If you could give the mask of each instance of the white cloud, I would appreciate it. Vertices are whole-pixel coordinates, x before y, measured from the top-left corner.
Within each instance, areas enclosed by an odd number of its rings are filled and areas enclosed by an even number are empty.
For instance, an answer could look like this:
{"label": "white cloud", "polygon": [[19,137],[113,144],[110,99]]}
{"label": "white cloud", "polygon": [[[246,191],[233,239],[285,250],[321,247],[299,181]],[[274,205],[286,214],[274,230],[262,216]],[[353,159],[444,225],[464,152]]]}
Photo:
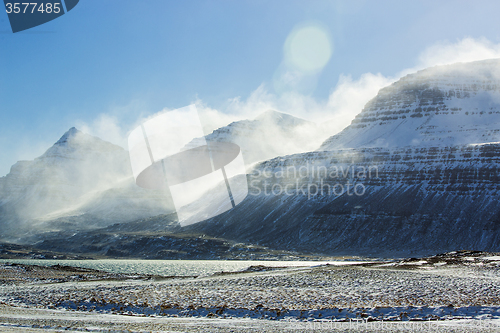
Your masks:
{"label": "white cloud", "polygon": [[365,73],[358,80],[353,80],[351,76],[343,76],[342,74],[336,87],[329,97],[327,105],[332,111],[332,132],[338,132],[347,126],[350,122],[363,108],[365,104],[377,94],[380,89],[392,83],[396,79],[386,77],[380,74]]}
{"label": "white cloud", "polygon": [[415,67],[414,67],[401,71],[401,76],[429,67],[456,63],[461,62],[470,62],[495,58],[500,58],[500,43],[496,44],[483,37],[478,39],[467,37],[452,43],[454,42],[445,41],[439,42],[426,48],[418,57],[418,62]]}
{"label": "white cloud", "polygon": [[83,122],[78,122],[77,128],[84,132],[98,137],[104,140],[121,146],[126,148],[126,133],[120,125],[118,118],[116,116],[107,114],[101,114],[90,124]]}
{"label": "white cloud", "polygon": [[115,105],[110,107],[109,111],[100,114],[90,122],[81,120],[76,120],[76,126],[79,130],[125,148],[127,148],[127,141],[128,133],[146,119],[149,114],[146,110],[148,110],[147,103],[135,99],[124,105]]}

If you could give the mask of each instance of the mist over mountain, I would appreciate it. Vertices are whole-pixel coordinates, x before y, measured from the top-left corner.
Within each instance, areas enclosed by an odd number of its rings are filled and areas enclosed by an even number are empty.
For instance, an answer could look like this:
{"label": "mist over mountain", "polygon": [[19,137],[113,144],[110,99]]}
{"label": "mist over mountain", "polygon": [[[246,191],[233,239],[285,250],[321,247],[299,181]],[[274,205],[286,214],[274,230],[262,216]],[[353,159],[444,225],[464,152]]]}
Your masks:
{"label": "mist over mountain", "polygon": [[380,90],[377,94],[354,119],[351,124],[338,134],[331,137],[322,144],[319,150],[333,150],[341,148],[421,146],[429,147],[461,145],[475,143],[500,142],[500,59],[489,60],[432,67],[406,76],[389,86]]}
{"label": "mist over mountain", "polygon": [[[273,110],[269,110],[264,112],[252,120],[243,120],[234,122],[228,125],[215,130],[204,137],[207,142],[231,142],[237,144],[241,149],[244,160],[247,165],[279,156],[308,151],[315,149],[322,138],[318,133],[318,127],[315,123],[280,112]],[[196,138],[186,146],[186,150],[193,145],[199,144],[201,138]]]}
{"label": "mist over mountain", "polygon": [[32,161],[20,161],[13,165],[10,172],[4,177],[0,178],[0,222],[3,237],[34,234],[44,231],[68,229],[85,229],[105,226],[118,221],[131,221],[136,219],[165,213],[171,211],[168,201],[162,193],[144,190],[136,186],[131,171],[128,152],[120,147],[79,131],[75,128],[71,128],[51,147],[41,156]]}
{"label": "mist over mountain", "polygon": [[[32,161],[20,161],[13,165],[10,172],[7,176],[0,178],[0,225],[2,229],[2,238],[11,240],[21,236],[24,241],[37,240],[40,234],[67,231],[88,230],[174,212],[172,200],[168,193],[143,189],[137,186],[132,175],[128,151],[120,147],[80,131],[72,127],[51,147],[41,156]],[[313,148],[318,141],[312,143],[306,138],[314,136],[315,124],[283,113],[268,111],[253,120],[238,121],[216,130],[206,137],[208,141],[223,141],[238,143],[243,151],[246,160],[250,162]]]}

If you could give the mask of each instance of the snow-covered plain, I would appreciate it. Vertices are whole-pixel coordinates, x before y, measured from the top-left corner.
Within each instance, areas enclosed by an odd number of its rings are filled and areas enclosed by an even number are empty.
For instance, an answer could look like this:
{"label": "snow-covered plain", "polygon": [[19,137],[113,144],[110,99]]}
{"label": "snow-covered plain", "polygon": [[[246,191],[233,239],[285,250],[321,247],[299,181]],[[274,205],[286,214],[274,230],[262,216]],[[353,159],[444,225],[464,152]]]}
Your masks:
{"label": "snow-covered plain", "polygon": [[459,253],[420,259],[344,266],[325,265],[314,267],[274,268],[256,267],[235,273],[223,273],[198,278],[132,279],[50,283],[44,281],[11,284],[5,283],[0,286],[0,330],[19,327],[52,329],[70,327],[99,331],[107,329],[141,331],[203,331],[226,332],[331,330],[341,324],[344,330],[387,331],[406,331],[410,325],[419,325],[417,331],[495,331],[500,329],[500,264],[487,258],[495,255],[463,254]]}

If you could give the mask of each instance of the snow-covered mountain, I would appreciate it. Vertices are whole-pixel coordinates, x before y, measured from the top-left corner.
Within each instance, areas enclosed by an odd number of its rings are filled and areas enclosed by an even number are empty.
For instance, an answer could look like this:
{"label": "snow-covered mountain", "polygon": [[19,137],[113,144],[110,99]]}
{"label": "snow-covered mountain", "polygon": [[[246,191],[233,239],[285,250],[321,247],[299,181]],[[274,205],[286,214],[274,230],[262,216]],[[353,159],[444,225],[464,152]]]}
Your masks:
{"label": "snow-covered mountain", "polygon": [[473,143],[500,142],[500,59],[489,60],[433,67],[406,76],[389,86],[380,90],[377,96],[373,98],[355,118],[350,125],[340,133],[329,138],[321,145],[320,150],[333,150],[341,148],[410,146],[449,146]]}
{"label": "snow-covered mountain", "polygon": [[327,140],[318,151],[279,157],[259,163],[248,176],[250,195],[232,210],[206,221],[187,227],[187,229],[214,236],[289,250],[320,252],[332,255],[349,255],[404,256],[437,253],[462,249],[500,251],[500,114],[499,83],[500,60],[485,61],[432,68],[408,76],[380,91],[345,130]]}
{"label": "snow-covered mountain", "polygon": [[143,190],[136,186],[132,176],[128,154],[123,148],[71,128],[51,147],[41,156],[32,161],[20,161],[13,165],[8,175],[0,179],[0,221],[3,237],[10,234],[35,233],[46,230],[81,229],[103,226],[120,221],[127,221],[170,212],[169,203],[161,193]]}
{"label": "snow-covered mountain", "polygon": [[500,251],[500,144],[483,144],[437,148],[369,148],[311,152],[266,161],[260,164],[249,177],[250,195],[232,210],[206,221],[186,227],[187,230],[238,241],[263,245],[273,248],[335,255],[412,256],[464,249]]}
{"label": "snow-covered mountain", "polygon": [[[254,120],[233,123],[210,134],[208,141],[230,141],[242,146],[247,164],[275,154],[281,156],[256,163],[247,177],[250,193],[242,203],[214,218],[182,228],[176,227],[172,214],[148,218],[147,222],[119,226],[120,232],[136,232],[143,227],[170,225],[169,232],[200,234],[250,244],[258,244],[277,249],[314,252],[332,255],[357,255],[396,256],[423,255],[462,249],[490,251],[500,251],[500,126],[499,73],[500,63],[497,59],[479,62],[437,67],[415,73],[381,90],[345,130],[325,141],[320,150],[284,156],[279,137],[280,128],[302,128],[301,122],[274,112],[269,112]],[[2,206],[0,212],[5,217],[14,199],[6,195],[6,179],[10,177],[24,179],[28,173],[16,177],[21,172],[16,170],[0,181]],[[274,131],[260,124],[276,123]],[[105,201],[98,199],[88,207],[95,207]],[[14,187],[22,181],[13,181],[9,186]],[[217,200],[212,195],[202,200]],[[46,241],[45,248],[50,250],[50,241]],[[28,193],[21,189],[12,193]],[[22,163],[14,169],[23,170]]]}
{"label": "snow-covered mountain", "polygon": [[[205,136],[206,141],[211,142],[231,142],[240,146],[245,163],[248,165],[257,161],[261,161],[280,156],[309,151],[316,148],[321,138],[318,138],[316,124],[287,114],[272,110],[268,110],[252,120],[243,120],[234,122],[228,125],[215,130],[211,133]],[[186,149],[194,145],[199,144],[201,138],[196,138],[186,146]]]}

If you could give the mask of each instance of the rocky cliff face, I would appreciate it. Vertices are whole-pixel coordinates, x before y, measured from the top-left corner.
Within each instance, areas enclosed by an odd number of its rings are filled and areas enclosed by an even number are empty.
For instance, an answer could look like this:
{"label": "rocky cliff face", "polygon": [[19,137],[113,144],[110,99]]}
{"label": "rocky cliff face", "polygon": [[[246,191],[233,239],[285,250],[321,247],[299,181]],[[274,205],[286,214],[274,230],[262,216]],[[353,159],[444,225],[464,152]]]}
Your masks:
{"label": "rocky cliff face", "polygon": [[342,148],[414,146],[450,146],[462,144],[493,142],[500,142],[500,60],[497,59],[429,68],[406,76],[388,87],[381,89],[377,96],[371,100],[355,118],[350,125],[340,133],[331,137],[321,145],[320,150],[332,150]]}
{"label": "rocky cliff face", "polygon": [[189,229],[231,239],[293,250],[330,254],[389,256],[403,256],[435,253],[461,249],[477,249],[498,251],[500,247],[500,175],[500,144],[484,144],[438,148],[369,148],[328,152],[314,152],[275,159],[262,163],[248,178],[252,191],[245,201],[230,211],[210,220],[194,225]]}

